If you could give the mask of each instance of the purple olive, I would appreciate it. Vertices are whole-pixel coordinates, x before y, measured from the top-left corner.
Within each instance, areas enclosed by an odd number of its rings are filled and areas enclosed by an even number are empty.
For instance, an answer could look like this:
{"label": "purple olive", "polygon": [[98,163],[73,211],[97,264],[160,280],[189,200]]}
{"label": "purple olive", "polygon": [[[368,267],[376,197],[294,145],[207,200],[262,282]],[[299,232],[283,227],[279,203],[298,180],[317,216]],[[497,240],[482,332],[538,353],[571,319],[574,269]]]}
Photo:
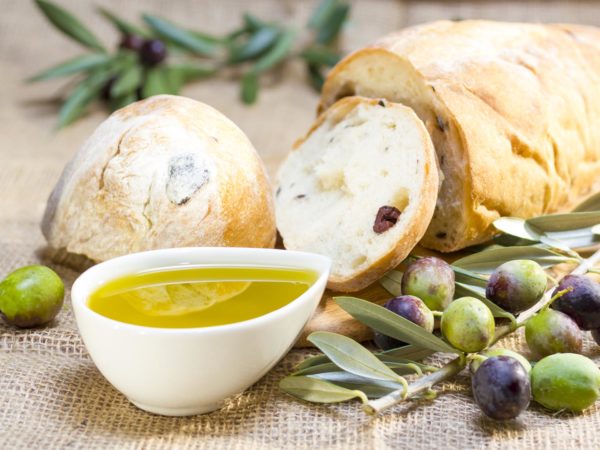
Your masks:
{"label": "purple olive", "polygon": [[539,264],[530,260],[513,260],[500,265],[497,269],[493,271],[489,279],[486,290],[486,297],[497,305],[506,310],[513,313],[517,313],[529,308],[541,299],[545,291],[547,283],[547,278],[545,272]]}
{"label": "purple olive", "polygon": [[531,388],[529,375],[521,363],[517,359],[506,356],[498,356],[489,358],[482,363],[472,378],[472,390],[475,401],[486,416],[498,420],[507,420],[515,418],[528,407],[531,397]]}
{"label": "purple olive", "polygon": [[144,38],[138,35],[132,34],[124,34],[119,45],[120,49],[125,49],[133,51],[139,51],[145,42]]}
{"label": "purple olive", "polygon": [[449,305],[453,298],[455,287],[455,275],[450,265],[441,259],[434,257],[425,257],[417,260],[409,264],[402,277],[401,286],[402,293],[406,295],[413,295],[421,299],[431,310],[442,311]]}
{"label": "purple olive", "polygon": [[[433,314],[423,301],[416,297],[408,295],[404,295],[390,299],[384,305],[385,308],[403,317],[420,326],[429,332],[433,332],[434,322]],[[378,347],[385,350],[405,345],[406,343],[391,337],[382,334],[376,331],[374,334],[374,340]]]}
{"label": "purple olive", "polygon": [[591,279],[583,275],[568,275],[560,281],[559,285],[555,289],[554,294],[562,290],[572,288],[571,292],[567,292],[552,303],[551,307],[566,314],[572,318],[582,330],[590,330],[600,328],[600,285]]}
{"label": "purple olive", "polygon": [[148,66],[153,66],[158,64],[166,58],[167,54],[167,50],[165,44],[161,40],[157,39],[151,39],[144,41],[139,51],[140,59],[142,63]]}
{"label": "purple olive", "polygon": [[532,352],[538,359],[556,353],[580,353],[583,346],[583,334],[575,322],[568,316],[562,312],[550,309],[545,309],[527,321],[525,329],[526,340],[529,347]]}

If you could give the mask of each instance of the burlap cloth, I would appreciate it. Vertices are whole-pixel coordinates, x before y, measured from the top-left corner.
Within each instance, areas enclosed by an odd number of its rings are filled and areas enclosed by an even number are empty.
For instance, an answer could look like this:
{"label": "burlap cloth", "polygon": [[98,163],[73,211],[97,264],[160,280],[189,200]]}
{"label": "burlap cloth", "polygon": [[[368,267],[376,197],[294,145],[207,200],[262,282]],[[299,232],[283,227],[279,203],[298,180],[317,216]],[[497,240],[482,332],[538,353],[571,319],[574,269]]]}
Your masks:
{"label": "burlap cloth", "polygon": [[[284,448],[562,448],[600,448],[600,412],[595,407],[580,415],[551,416],[534,405],[515,422],[501,425],[485,419],[473,404],[465,376],[455,384],[446,384],[436,401],[398,407],[378,418],[365,417],[356,403],[322,406],[297,402],[278,391],[277,382],[311,351],[293,350],[276,368],[246,392],[229,400],[223,409],[208,415],[185,418],[158,417],[138,410],[104,380],[90,360],[77,333],[68,299],[53,327],[25,332],[0,324],[0,448],[235,448],[277,449]],[[47,197],[64,164],[104,116],[99,110],[64,131],[53,133],[56,105],[47,99],[58,95],[60,82],[26,86],[20,81],[29,74],[79,52],[79,48],[52,30],[29,1],[0,0],[0,277],[23,264],[46,262],[40,251],[44,244],[38,225]],[[238,123],[258,148],[271,173],[296,137],[301,136],[312,120],[317,96],[302,82],[303,72],[292,67],[268,82],[257,105],[248,108],[238,104],[238,88],[231,80],[216,80],[189,87],[184,94],[211,103]],[[411,23],[443,17],[472,17],[600,23],[600,7],[591,2],[397,2],[378,0],[355,2],[353,20],[346,33],[345,47],[354,49],[381,34]],[[241,11],[249,8],[262,17],[283,18],[301,24],[315,3],[311,1],[162,1],[126,2],[122,0],[96,1],[132,19],[142,10],[163,14],[190,27],[221,32],[237,24]],[[62,2],[109,41],[117,39],[108,25],[95,16],[92,3],[73,0]],[[53,266],[69,286],[78,274],[64,267]],[[588,342],[588,354],[597,355],[598,351]],[[508,344],[519,347],[522,340],[513,338]]]}

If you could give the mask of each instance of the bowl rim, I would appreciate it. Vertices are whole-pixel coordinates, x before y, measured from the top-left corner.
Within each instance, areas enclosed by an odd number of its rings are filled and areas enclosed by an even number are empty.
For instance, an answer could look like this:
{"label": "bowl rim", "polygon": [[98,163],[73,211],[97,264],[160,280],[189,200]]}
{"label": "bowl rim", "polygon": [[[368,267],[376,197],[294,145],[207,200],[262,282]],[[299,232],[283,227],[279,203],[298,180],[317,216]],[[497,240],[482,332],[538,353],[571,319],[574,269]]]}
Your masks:
{"label": "bowl rim", "polygon": [[[76,321],[79,327],[78,314],[84,314],[94,320],[116,329],[147,334],[180,335],[215,334],[239,331],[261,325],[286,316],[300,304],[308,301],[316,295],[318,290],[325,289],[332,262],[329,257],[316,253],[275,249],[236,247],[183,247],[179,248],[169,248],[137,252],[113,258],[99,263],[89,268],[79,275],[71,287],[71,304],[73,308]],[[275,258],[281,258],[283,263],[288,256],[291,260],[296,258],[312,260],[312,267],[306,267],[299,263],[282,264],[274,263],[255,264],[256,267],[273,267],[307,269],[314,270],[318,274],[317,278],[304,293],[283,306],[260,316],[242,321],[220,325],[199,327],[177,328],[169,328],[153,327],[128,323],[112,319],[96,312],[89,307],[88,300],[91,293],[113,278],[108,278],[96,286],[90,285],[84,285],[108,267],[121,264],[135,264],[136,260],[149,257],[159,257],[163,255],[177,256],[181,257],[213,252],[223,253],[232,255],[241,254],[247,256],[255,254],[263,254],[270,255]],[[233,263],[218,263],[222,266],[241,267],[250,266],[254,264],[242,263],[237,264]],[[145,269],[161,268],[161,264],[157,264],[153,267]],[[201,265],[211,266],[210,260]],[[163,267],[171,267],[174,265],[165,263]],[[123,274],[129,272],[125,270]]]}

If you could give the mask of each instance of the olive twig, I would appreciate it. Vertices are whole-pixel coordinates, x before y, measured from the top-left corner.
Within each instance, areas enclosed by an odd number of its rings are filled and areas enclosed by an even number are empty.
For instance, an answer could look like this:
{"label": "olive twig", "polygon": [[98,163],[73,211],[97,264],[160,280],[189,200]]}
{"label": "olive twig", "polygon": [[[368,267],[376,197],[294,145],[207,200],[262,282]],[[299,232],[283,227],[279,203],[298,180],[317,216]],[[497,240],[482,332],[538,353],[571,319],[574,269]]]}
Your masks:
{"label": "olive twig", "polygon": [[469,359],[472,361],[477,361],[480,363],[481,363],[488,359],[488,357],[484,355],[477,353],[475,354],[469,355]]}
{"label": "olive twig", "polygon": [[547,309],[553,302],[567,293],[573,291],[574,288],[572,286],[557,292],[549,301],[544,307],[543,309]]}
{"label": "olive twig", "polygon": [[[363,408],[368,414],[377,414],[418,394],[430,389],[437,384],[449,380],[462,371],[466,365],[468,359],[464,353],[448,363],[437,371],[422,377],[407,386],[408,388],[395,391],[381,398],[369,401]],[[543,308],[553,300],[553,287],[546,291],[541,299],[533,306],[519,315],[517,319],[517,326],[521,326]],[[593,267],[600,262],[600,249],[586,259],[583,259],[580,263],[570,274],[573,275],[582,275],[588,272]],[[492,345],[502,338],[514,331],[513,327],[509,324],[504,324],[497,327],[495,335],[491,345]]]}
{"label": "olive twig", "polygon": [[362,407],[368,414],[376,414],[388,408],[420,393],[428,391],[434,385],[451,378],[460,372],[466,365],[466,358],[460,357],[455,359],[439,370],[426,376],[422,377],[409,385],[406,391],[403,389],[395,391],[381,398],[369,401],[370,402]]}

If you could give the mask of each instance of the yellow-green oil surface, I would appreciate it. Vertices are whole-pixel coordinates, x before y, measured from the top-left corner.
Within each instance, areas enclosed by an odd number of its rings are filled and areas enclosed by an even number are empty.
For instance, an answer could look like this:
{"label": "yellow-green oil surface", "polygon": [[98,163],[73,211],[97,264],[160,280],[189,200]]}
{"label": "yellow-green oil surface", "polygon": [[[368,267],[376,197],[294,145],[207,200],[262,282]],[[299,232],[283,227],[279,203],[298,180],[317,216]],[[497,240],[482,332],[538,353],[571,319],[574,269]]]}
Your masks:
{"label": "yellow-green oil surface", "polygon": [[214,326],[243,321],[261,316],[284,306],[303,294],[317,278],[317,272],[284,268],[262,267],[177,267],[126,275],[107,282],[92,293],[88,301],[90,309],[111,319],[130,324],[162,328],[190,328]]}

